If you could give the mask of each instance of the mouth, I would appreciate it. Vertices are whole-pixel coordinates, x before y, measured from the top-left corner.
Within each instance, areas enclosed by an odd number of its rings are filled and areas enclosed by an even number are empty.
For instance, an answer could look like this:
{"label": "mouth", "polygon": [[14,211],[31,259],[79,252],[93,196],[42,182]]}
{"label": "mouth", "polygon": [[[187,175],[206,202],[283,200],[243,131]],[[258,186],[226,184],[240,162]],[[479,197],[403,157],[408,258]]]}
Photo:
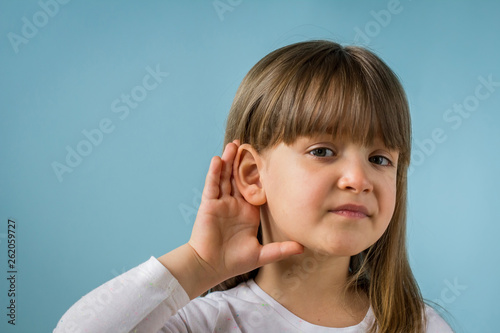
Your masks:
{"label": "mouth", "polygon": [[337,207],[331,210],[330,211],[330,212],[349,218],[363,218],[370,217],[368,210],[365,206],[353,204],[346,204]]}

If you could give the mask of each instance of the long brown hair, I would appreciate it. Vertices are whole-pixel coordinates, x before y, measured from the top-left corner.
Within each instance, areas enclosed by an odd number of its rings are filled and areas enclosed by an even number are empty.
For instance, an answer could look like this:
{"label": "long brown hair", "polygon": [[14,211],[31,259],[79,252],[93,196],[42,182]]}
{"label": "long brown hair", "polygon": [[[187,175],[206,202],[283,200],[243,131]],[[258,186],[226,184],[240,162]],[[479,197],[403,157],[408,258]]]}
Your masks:
{"label": "long brown hair", "polygon": [[[407,260],[406,239],[407,171],[410,162],[411,132],[409,108],[405,93],[397,77],[387,65],[373,53],[361,47],[348,46],[344,47],[331,41],[307,41],[286,46],[267,55],[254,66],[244,78],[235,96],[228,118],[224,145],[236,139],[251,145],[260,152],[281,142],[291,144],[300,136],[322,133],[328,133],[337,137],[346,137],[358,143],[370,143],[376,135],[380,136],[387,147],[399,150],[399,157],[397,166],[396,203],[394,214],[386,231],[377,242],[362,252],[351,257],[348,284],[346,288],[364,292],[368,295],[375,318],[371,332],[423,332],[425,327],[424,302]],[[258,269],[222,282],[211,290],[225,290],[256,276]],[[259,240],[263,237],[259,229]]]}

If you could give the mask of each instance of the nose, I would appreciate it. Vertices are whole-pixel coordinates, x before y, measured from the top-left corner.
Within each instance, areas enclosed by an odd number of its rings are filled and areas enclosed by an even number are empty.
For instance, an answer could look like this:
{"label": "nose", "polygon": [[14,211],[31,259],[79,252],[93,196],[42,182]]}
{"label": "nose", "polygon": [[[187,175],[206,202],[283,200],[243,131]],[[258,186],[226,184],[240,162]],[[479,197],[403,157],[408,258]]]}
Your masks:
{"label": "nose", "polygon": [[338,165],[340,174],[337,185],[340,189],[350,191],[356,193],[370,192],[373,190],[373,186],[372,182],[369,178],[368,171],[369,166],[368,162],[364,162],[361,157],[356,156],[356,157],[345,158],[342,164]]}

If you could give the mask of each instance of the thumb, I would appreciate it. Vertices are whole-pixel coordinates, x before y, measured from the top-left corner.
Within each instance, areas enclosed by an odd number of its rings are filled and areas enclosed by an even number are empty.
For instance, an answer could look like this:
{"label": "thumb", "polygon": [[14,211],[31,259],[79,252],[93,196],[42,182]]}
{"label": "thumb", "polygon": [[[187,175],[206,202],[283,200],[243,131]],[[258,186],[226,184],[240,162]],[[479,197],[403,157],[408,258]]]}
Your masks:
{"label": "thumb", "polygon": [[303,253],[304,247],[300,244],[294,241],[287,241],[285,242],[276,242],[267,244],[262,246],[258,260],[257,264],[259,268],[260,267],[267,264],[282,260],[294,255]]}

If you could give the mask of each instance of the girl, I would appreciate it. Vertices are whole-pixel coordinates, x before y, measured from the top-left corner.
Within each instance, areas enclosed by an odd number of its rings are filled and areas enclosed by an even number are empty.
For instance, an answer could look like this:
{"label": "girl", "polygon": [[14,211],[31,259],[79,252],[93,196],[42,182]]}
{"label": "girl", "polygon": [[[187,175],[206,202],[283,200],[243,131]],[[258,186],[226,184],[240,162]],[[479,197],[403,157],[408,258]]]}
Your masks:
{"label": "girl", "polygon": [[[384,332],[452,332],[432,308],[425,305],[408,263],[405,244],[407,172],[410,156],[411,133],[409,109],[405,94],[395,74],[373,53],[358,47],[345,47],[329,41],[310,41],[286,46],[267,55],[250,70],[240,86],[229,114],[222,157],[214,157],[210,164],[198,213],[189,242],[157,259],[153,258],[96,289],[81,299],[62,318],[54,332]],[[210,289],[208,296],[196,298]]]}

